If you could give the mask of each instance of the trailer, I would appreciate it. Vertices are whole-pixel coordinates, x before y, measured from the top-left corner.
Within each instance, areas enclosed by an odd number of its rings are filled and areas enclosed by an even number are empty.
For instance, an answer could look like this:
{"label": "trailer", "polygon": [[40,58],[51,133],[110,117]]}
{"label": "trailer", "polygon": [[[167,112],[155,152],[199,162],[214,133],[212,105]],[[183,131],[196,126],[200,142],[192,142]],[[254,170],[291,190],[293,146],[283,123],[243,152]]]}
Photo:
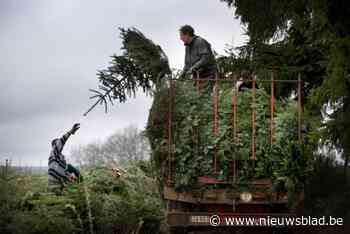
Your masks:
{"label": "trailer", "polygon": [[[239,183],[239,176],[237,172],[241,166],[241,162],[237,159],[229,162],[230,173],[224,181],[211,176],[202,176],[197,178],[197,183],[191,191],[182,192],[174,190],[174,170],[176,166],[173,159],[174,155],[172,144],[176,144],[172,136],[174,131],[172,121],[173,102],[176,98],[174,91],[177,82],[183,82],[172,78],[169,82],[170,89],[168,95],[169,102],[166,126],[168,135],[167,142],[167,159],[162,191],[162,195],[166,205],[166,217],[171,233],[244,233],[246,229],[248,233],[271,233],[271,225],[258,223],[262,219],[284,217],[292,217],[301,213],[303,209],[304,194],[302,190],[296,199],[297,206],[292,209],[288,206],[288,198],[285,192],[271,192],[272,182],[269,178],[249,181],[249,190],[241,191],[239,187],[248,185]],[[232,97],[232,114],[233,144],[235,143],[237,134],[237,124],[239,120],[237,116],[237,99],[240,79],[238,75],[232,74],[225,76],[218,74],[212,79],[204,79],[197,77],[193,78],[198,91],[201,92],[200,82],[213,82],[212,96],[213,100],[212,112],[214,120],[212,134],[216,136],[220,134],[219,123],[220,119],[219,110],[219,82],[229,82],[236,91]],[[294,80],[281,80],[275,79],[274,72],[271,72],[271,79],[258,80],[260,82],[267,82],[270,86],[270,104],[269,137],[270,144],[274,144],[275,89],[281,82],[296,86],[296,95],[298,110],[298,139],[301,145],[303,141],[302,126],[303,122],[302,103],[302,81],[300,75]],[[251,117],[251,132],[250,165],[254,168],[256,159],[256,111],[252,104]],[[257,89],[257,77],[253,75],[243,81],[249,83],[253,94],[252,103],[255,102],[255,94]],[[218,172],[221,165],[218,157],[215,152],[212,166],[214,171]],[[209,187],[211,189],[201,190],[202,187]],[[227,218],[230,222],[234,219],[234,223],[227,223]]]}

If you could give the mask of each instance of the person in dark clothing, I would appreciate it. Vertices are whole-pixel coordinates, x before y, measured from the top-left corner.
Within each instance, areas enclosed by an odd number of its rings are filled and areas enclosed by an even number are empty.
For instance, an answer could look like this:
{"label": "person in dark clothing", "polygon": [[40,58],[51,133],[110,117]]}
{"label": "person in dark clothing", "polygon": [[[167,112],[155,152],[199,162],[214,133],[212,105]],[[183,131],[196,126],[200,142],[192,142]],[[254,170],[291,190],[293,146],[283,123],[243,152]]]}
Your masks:
{"label": "person in dark clothing", "polygon": [[69,137],[73,134],[80,128],[80,124],[76,123],[72,128],[72,129],[65,134],[60,138],[54,139],[51,143],[52,149],[49,157],[48,164],[48,186],[50,190],[54,192],[58,192],[62,190],[66,184],[72,182],[76,180],[81,183],[82,177],[80,174],[79,170],[70,164],[67,164],[65,157],[62,153],[63,148],[65,144]]}
{"label": "person in dark clothing", "polygon": [[199,75],[199,78],[214,78],[217,71],[216,61],[210,45],[206,40],[199,36],[195,34],[194,29],[189,25],[185,25],[180,28],[180,39],[183,41],[186,48],[185,55],[185,62],[183,70],[181,76],[182,77],[186,75],[191,75],[196,78],[197,74]]}

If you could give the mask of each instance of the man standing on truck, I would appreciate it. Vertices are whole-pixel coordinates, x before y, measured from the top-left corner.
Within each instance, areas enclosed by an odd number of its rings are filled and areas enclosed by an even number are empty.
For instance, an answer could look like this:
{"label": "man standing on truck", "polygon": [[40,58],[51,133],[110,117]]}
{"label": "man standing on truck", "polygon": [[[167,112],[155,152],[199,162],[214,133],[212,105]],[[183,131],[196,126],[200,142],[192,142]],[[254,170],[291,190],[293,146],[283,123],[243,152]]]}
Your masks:
{"label": "man standing on truck", "polygon": [[186,75],[191,75],[195,78],[197,78],[197,73],[199,76],[199,78],[206,79],[211,79],[215,78],[215,76],[217,69],[215,58],[213,53],[211,49],[211,45],[206,40],[199,36],[195,34],[193,27],[189,25],[185,25],[180,28],[180,39],[183,41],[186,48],[185,53],[185,64],[181,76],[182,78]]}
{"label": "man standing on truck", "polygon": [[52,140],[51,144],[52,148],[48,162],[48,185],[50,191],[59,193],[67,183],[72,182],[76,180],[81,183],[82,177],[80,174],[79,170],[66,162],[65,157],[62,153],[63,148],[65,144],[69,137],[73,134],[80,128],[80,124],[76,122],[73,126],[71,130],[70,130],[60,138]]}

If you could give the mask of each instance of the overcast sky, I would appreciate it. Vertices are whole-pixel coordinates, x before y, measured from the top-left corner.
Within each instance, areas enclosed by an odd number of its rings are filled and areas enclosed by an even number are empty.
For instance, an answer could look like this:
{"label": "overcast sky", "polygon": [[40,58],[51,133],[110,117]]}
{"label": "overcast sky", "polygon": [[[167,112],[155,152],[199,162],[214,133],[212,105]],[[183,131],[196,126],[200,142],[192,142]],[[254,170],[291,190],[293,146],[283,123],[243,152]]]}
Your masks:
{"label": "overcast sky", "polygon": [[[110,60],[110,55],[120,52],[121,43],[119,36],[118,27],[136,27],[148,37],[161,46],[168,56],[172,67],[183,68],[184,48],[178,36],[179,25],[191,24],[198,34],[207,39],[217,53],[224,53],[225,44],[242,45],[246,39],[239,21],[234,19],[232,10],[218,0],[132,0],[128,1],[114,0],[103,1],[85,0],[0,0],[0,7],[0,126],[0,160],[10,158],[14,164],[29,165],[46,165],[49,152],[51,139],[62,135],[74,122],[81,121],[83,112],[91,105],[88,89],[97,87],[96,71],[105,68]],[[131,124],[136,125],[141,129],[145,126],[151,102],[150,98],[139,94],[137,98],[121,105],[114,105],[107,115],[101,106],[96,109],[82,122],[80,131],[70,139],[65,150],[66,155],[73,147],[98,140],[102,141],[111,134]]]}

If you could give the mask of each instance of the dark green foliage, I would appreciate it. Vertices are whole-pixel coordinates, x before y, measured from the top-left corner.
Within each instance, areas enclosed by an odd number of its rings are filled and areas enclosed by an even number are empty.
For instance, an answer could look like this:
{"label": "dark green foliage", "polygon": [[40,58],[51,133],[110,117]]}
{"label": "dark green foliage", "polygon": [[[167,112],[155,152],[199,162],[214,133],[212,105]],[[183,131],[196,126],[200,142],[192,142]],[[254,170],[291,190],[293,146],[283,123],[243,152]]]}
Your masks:
{"label": "dark green foliage", "polygon": [[[249,43],[240,50],[246,51],[245,56],[251,60],[251,67],[258,69],[271,68],[276,69],[278,77],[295,79],[296,73],[300,73],[304,83],[304,91],[303,102],[311,118],[317,122],[319,126],[323,125],[323,143],[332,144],[336,146],[344,159],[344,173],[348,165],[350,154],[350,146],[346,140],[349,134],[348,107],[350,88],[349,73],[350,29],[350,0],[318,0],[306,1],[302,0],[284,1],[275,0],[259,1],[223,0],[231,7],[235,7],[235,14],[247,28],[247,33],[250,37]],[[287,97],[292,90],[288,88],[279,94]],[[322,122],[326,118],[330,121]],[[280,38],[275,36],[281,34]]]}
{"label": "dark green foliage", "polygon": [[[290,19],[291,10],[298,2],[299,4],[303,1],[298,0],[290,1],[284,0],[280,1],[270,0],[259,1],[251,0],[220,0],[226,2],[227,2],[230,7],[235,7],[235,14],[237,18],[239,18],[242,23],[247,26],[247,33],[254,42],[256,40],[263,41],[267,40],[272,37],[277,33],[283,31],[287,26],[287,20]],[[260,17],[256,17],[259,12]]]}
{"label": "dark green foliage", "polygon": [[162,233],[162,228],[164,221],[163,205],[158,190],[158,186],[154,178],[149,172],[153,170],[149,161],[131,162],[123,169],[121,177],[117,178],[113,176],[111,170],[107,168],[94,168],[84,172],[84,184],[73,184],[66,188],[60,196],[46,192],[47,182],[47,175],[17,175],[15,180],[8,181],[0,180],[0,191],[0,233],[48,233],[107,233],[131,233],[137,230],[141,233]]}
{"label": "dark green foliage", "polygon": [[47,176],[39,175],[35,175],[31,176],[27,175],[19,175],[13,174],[13,179],[9,180],[0,180],[0,215],[0,233],[74,233],[76,230],[74,223],[75,219],[70,216],[65,216],[66,204],[69,203],[69,199],[52,195],[44,197],[40,194],[45,192],[47,181]]}
{"label": "dark green foliage", "polygon": [[[314,172],[307,183],[305,191],[306,198],[305,203],[305,210],[307,215],[320,216],[324,215],[327,216],[334,216],[343,217],[346,222],[349,223],[350,214],[349,209],[350,205],[350,201],[348,198],[350,194],[350,187],[346,181],[350,178],[344,178],[343,167],[336,160],[334,152],[327,152],[327,155],[317,155],[314,166]],[[331,189],[324,189],[329,188]]]}
{"label": "dark green foliage", "polygon": [[124,29],[120,27],[120,37],[121,35],[123,45],[122,50],[123,51],[122,55],[113,55],[109,67],[98,72],[98,78],[100,83],[99,90],[91,90],[95,95],[90,98],[97,98],[97,102],[84,114],[86,115],[99,103],[105,105],[105,109],[107,112],[107,104],[109,101],[112,105],[114,100],[121,102],[125,102],[129,96],[135,95],[137,90],[141,88],[143,92],[150,92],[152,85],[157,85],[158,82],[165,77],[170,74],[170,69],[167,57],[160,47],[144,36],[141,32],[134,28]]}
{"label": "dark green foliage", "polygon": [[226,49],[226,55],[221,55],[216,58],[216,61],[220,71],[220,73],[225,74],[229,74],[233,75],[233,73],[237,74],[241,74],[247,76],[248,74],[253,72],[254,67],[249,58],[243,54],[244,52],[243,50],[239,51],[242,53],[237,55],[235,52],[235,48],[230,47]]}
{"label": "dark green foliage", "polygon": [[[242,23],[248,26],[247,32],[250,37],[250,39],[246,46],[240,48],[247,52],[244,55],[251,59],[255,68],[271,68],[282,71],[278,77],[283,76],[283,70],[288,69],[289,78],[294,77],[298,77],[292,72],[302,72],[302,78],[305,82],[305,94],[309,94],[312,89],[319,87],[322,83],[323,79],[330,81],[332,76],[326,76],[326,70],[333,66],[339,56],[334,56],[334,50],[338,48],[345,49],[349,47],[344,42],[349,39],[348,26],[350,22],[349,15],[350,8],[349,1],[344,0],[336,1],[323,0],[305,1],[301,0],[287,1],[270,0],[266,1],[253,1],[227,0],[229,6],[236,7],[235,12],[236,17],[240,18]],[[273,35],[279,34],[277,33],[283,30],[281,37],[274,39]],[[343,62],[349,61],[347,57],[342,57]],[[263,38],[251,36],[258,35]]]}
{"label": "dark green foliage", "polygon": [[[349,99],[350,91],[350,0],[314,0],[308,1],[300,0],[286,1],[274,0],[254,2],[242,0],[222,0],[232,7],[236,7],[235,14],[247,28],[247,34],[251,36],[249,41],[241,50],[241,54],[250,59],[251,67],[256,67],[258,74],[260,69],[270,68],[275,70],[278,78],[287,79],[294,79],[300,71],[304,85],[303,102],[305,106],[305,115],[314,130],[307,132],[306,142],[316,142],[324,152],[324,155],[319,156],[319,151],[306,151],[309,156],[315,155],[314,170],[307,182],[305,189],[306,199],[306,213],[317,216],[328,215],[343,217],[348,224],[349,216],[349,180],[348,167],[350,156],[350,103]],[[288,96],[293,89],[288,88],[277,94],[281,96]],[[281,37],[275,37],[281,32],[280,28],[284,30]],[[275,8],[265,9],[273,4]],[[274,17],[281,13],[280,17]]]}
{"label": "dark green foliage", "polygon": [[140,69],[147,79],[151,80],[155,83],[157,83],[157,79],[162,78],[166,75],[170,73],[170,69],[167,57],[159,45],[154,44],[151,40],[145,37],[141,32],[134,28],[124,29],[120,28],[121,33],[121,37],[123,41],[123,46],[122,48],[124,52],[123,55],[131,59],[134,64]]}

